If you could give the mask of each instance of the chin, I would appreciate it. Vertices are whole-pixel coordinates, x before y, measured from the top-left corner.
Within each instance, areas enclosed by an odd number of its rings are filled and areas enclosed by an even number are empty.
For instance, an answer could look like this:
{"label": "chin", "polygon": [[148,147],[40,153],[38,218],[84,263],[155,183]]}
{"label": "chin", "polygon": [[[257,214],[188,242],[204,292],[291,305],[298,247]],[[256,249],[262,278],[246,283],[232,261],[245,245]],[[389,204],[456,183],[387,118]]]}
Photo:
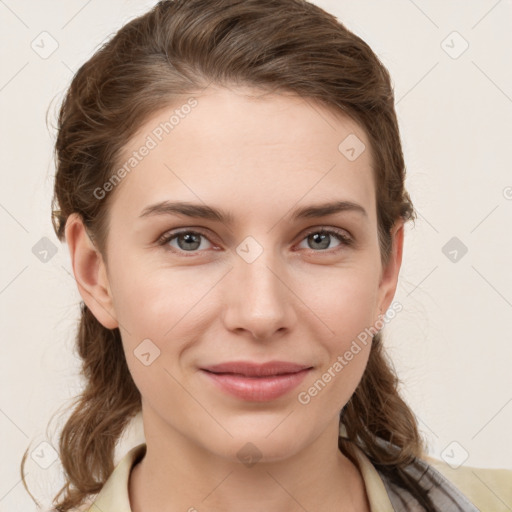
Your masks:
{"label": "chin", "polygon": [[[273,429],[266,429],[263,433],[261,429],[255,428],[253,435],[250,429],[246,430],[238,435],[234,433],[229,442],[219,454],[236,462],[240,462],[250,467],[256,463],[267,462],[276,462],[288,459],[293,456],[301,449],[302,445],[295,434],[287,430],[277,433],[277,430],[269,435],[267,433]],[[219,451],[219,445],[217,448],[217,454]]]}

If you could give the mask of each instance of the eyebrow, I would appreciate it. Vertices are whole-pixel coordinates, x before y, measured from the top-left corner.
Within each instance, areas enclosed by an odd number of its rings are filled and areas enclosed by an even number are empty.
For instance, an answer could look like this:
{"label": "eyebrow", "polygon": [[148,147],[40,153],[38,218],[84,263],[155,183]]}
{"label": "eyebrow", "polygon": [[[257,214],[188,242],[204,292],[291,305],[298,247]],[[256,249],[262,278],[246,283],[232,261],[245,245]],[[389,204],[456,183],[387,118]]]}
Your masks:
{"label": "eyebrow", "polygon": [[[198,218],[220,222],[229,225],[234,224],[234,218],[232,214],[223,210],[205,205],[186,202],[173,202],[165,200],[146,207],[141,213],[139,217],[142,218],[160,215],[180,215],[193,218]],[[356,203],[349,201],[341,200],[321,204],[311,205],[299,208],[293,211],[291,215],[291,220],[294,221],[307,218],[316,218],[343,212],[355,212],[368,219],[368,215],[364,207]]]}

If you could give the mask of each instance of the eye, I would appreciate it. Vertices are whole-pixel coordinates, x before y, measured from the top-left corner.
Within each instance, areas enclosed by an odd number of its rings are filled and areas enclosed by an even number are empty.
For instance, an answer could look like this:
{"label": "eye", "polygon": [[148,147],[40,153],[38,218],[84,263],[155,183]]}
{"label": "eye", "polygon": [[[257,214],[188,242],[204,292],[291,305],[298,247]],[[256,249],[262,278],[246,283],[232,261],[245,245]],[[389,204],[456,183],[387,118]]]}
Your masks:
{"label": "eye", "polygon": [[342,231],[335,229],[331,229],[318,228],[309,231],[304,239],[308,244],[309,248],[315,252],[332,252],[330,251],[326,251],[333,239],[333,237],[339,241],[339,245],[334,247],[334,251],[338,250],[342,246],[350,246],[354,243],[352,239]]}
{"label": "eye", "polygon": [[[170,233],[166,233],[158,239],[157,244],[161,246],[166,246],[170,245],[171,249],[177,252],[190,252],[194,253],[202,246],[201,239],[209,240],[203,233],[187,230],[178,232]],[[175,240],[178,247],[169,244]]]}

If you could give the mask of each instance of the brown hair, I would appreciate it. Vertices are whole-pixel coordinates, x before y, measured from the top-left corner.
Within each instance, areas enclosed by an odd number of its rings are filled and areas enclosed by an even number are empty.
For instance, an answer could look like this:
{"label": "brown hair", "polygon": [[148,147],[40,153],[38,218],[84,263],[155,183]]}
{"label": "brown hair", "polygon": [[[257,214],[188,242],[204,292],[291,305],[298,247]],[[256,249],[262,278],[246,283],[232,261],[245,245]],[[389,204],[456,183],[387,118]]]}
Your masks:
{"label": "brown hair", "polygon": [[[80,68],[74,77],[60,109],[55,150],[57,166],[53,203],[52,221],[58,238],[63,242],[66,220],[73,211],[79,214],[104,258],[108,228],[108,206],[113,193],[98,201],[93,193],[110,179],[119,164],[121,151],[147,118],[163,107],[213,84],[229,86],[249,86],[263,91],[292,93],[312,100],[351,117],[364,128],[369,138],[373,159],[380,249],[383,264],[387,263],[392,247],[391,229],[397,220],[414,220],[416,216],[411,200],[404,186],[405,168],[389,73],[368,45],[330,14],[305,0],[168,0],[160,2],[146,14],[127,23]],[[141,409],[141,398],[127,367],[119,330],[104,328],[82,301],[77,343],[85,384],[61,433],[58,447],[67,482],[54,499],[57,510],[64,512],[83,503],[89,494],[97,494],[113,470],[116,444],[128,423]],[[400,396],[398,389],[399,379],[385,353],[380,331],[373,338],[368,364],[356,390],[340,414],[349,439],[365,452],[374,465],[390,476],[396,484],[406,489],[429,511],[435,510],[427,492],[403,470],[406,465],[426,455],[425,441],[420,437],[415,416]],[[379,438],[392,442],[400,449],[392,452],[378,443]],[[26,451],[21,464],[22,478],[26,455]],[[345,440],[338,447],[344,452]]]}

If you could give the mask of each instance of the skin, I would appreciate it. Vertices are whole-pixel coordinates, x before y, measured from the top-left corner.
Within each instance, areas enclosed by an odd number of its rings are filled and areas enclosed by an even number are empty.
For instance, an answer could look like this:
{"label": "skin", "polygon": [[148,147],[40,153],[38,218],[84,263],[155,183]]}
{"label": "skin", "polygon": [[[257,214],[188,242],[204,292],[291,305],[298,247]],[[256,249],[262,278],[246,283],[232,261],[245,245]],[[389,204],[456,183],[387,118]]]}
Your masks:
{"label": "skin", "polygon": [[[282,94],[257,97],[255,89],[210,87],[195,97],[199,103],[116,187],[109,212],[110,222],[106,254],[102,255],[89,239],[78,216],[73,214],[66,224],[66,237],[80,294],[97,319],[108,329],[119,327],[130,372],[142,396],[142,413],[148,453],[130,474],[129,489],[132,512],[205,511],[364,511],[370,509],[359,468],[337,449],[339,414],[355,390],[365,370],[370,350],[370,342],[306,405],[300,404],[296,396],[317,381],[365,328],[373,326],[390,305],[395,293],[402,258],[403,221],[393,227],[393,250],[388,266],[382,268],[378,243],[375,192],[370,145],[364,130],[349,118],[303,98]],[[198,368],[212,364],[240,359],[257,361],[282,360],[311,365],[314,369],[295,390],[270,402],[247,402],[217,389]],[[166,215],[138,218],[146,206],[166,199],[188,201],[221,208],[233,214],[234,222],[231,226],[216,221]],[[363,206],[368,216],[349,211],[291,222],[293,208],[345,199]],[[167,106],[146,122],[125,148],[124,159],[143,145],[148,134],[180,105]],[[160,247],[155,243],[160,236],[179,227],[202,231],[201,246],[177,238]],[[323,245],[311,238],[309,228],[337,228],[355,241],[347,247],[333,235]],[[337,148],[353,132],[367,147],[355,161],[348,160]],[[147,367],[133,353],[145,338],[159,348],[161,354]],[[235,251],[251,235],[264,251],[250,264]],[[257,447],[262,458],[253,466],[243,465],[236,454],[248,441]]]}

